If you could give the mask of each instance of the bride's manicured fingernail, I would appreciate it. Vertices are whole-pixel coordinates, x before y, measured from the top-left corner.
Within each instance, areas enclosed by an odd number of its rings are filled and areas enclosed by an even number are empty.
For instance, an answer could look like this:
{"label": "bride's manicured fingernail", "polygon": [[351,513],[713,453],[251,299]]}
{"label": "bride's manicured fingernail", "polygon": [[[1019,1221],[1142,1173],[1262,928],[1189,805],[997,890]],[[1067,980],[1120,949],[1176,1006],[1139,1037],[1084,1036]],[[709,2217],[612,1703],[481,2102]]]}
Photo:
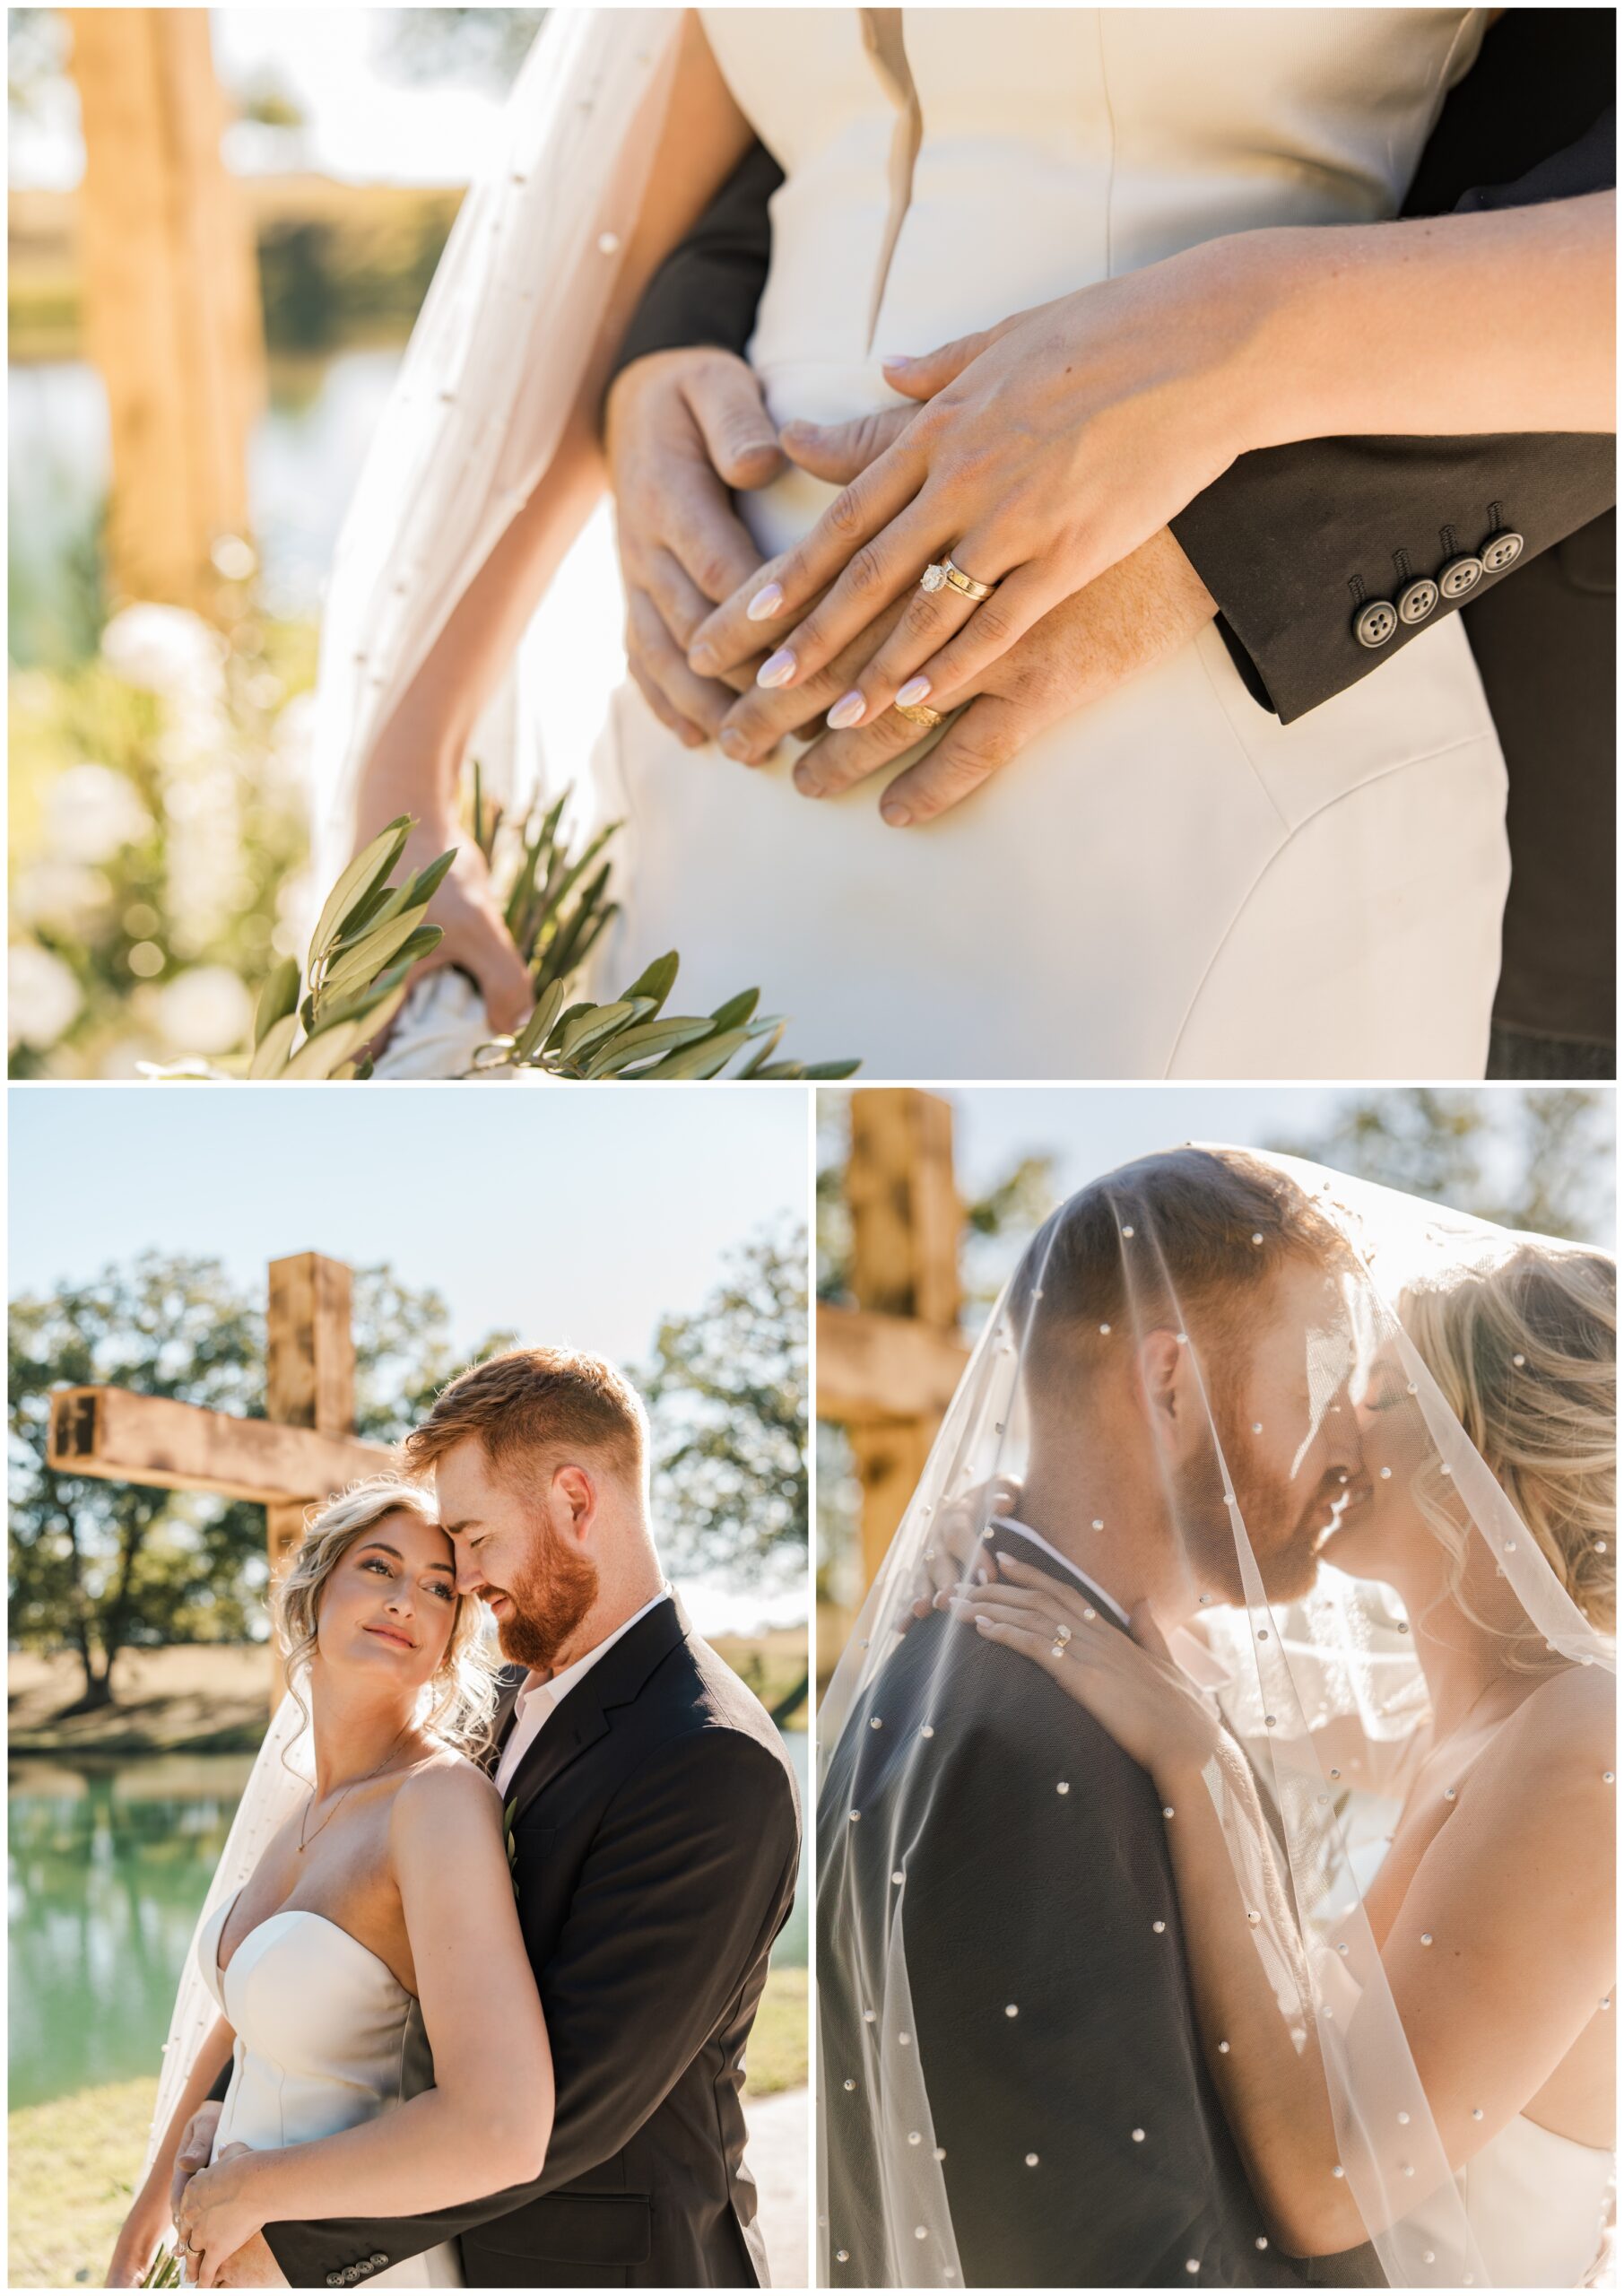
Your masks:
{"label": "bride's manicured fingernail", "polygon": [[1001,1566],[1010,1566],[1013,1564],[1016,1559],[1003,1551],[996,1551],[996,1558]]}
{"label": "bride's manicured fingernail", "polygon": [[781,584],[772,580],[761,587],[751,599],[746,609],[748,618],[754,622],[772,618],[781,606],[784,595]]}
{"label": "bride's manicured fingernail", "polygon": [[854,690],[846,693],[828,713],[826,722],[831,729],[842,730],[860,723],[865,712],[865,701],[861,692]]}
{"label": "bride's manicured fingernail", "polygon": [[916,363],[916,357],[912,354],[890,354],[882,357],[881,361],[882,368],[896,368],[906,369],[910,368]]}
{"label": "bride's manicured fingernail", "polygon": [[899,704],[906,707],[914,706],[926,699],[932,691],[931,682],[923,676],[916,675],[907,682],[899,691],[896,700]]}
{"label": "bride's manicured fingernail", "polygon": [[796,663],[793,652],[781,648],[770,656],[757,673],[757,685],[767,688],[777,688],[787,684],[795,675]]}

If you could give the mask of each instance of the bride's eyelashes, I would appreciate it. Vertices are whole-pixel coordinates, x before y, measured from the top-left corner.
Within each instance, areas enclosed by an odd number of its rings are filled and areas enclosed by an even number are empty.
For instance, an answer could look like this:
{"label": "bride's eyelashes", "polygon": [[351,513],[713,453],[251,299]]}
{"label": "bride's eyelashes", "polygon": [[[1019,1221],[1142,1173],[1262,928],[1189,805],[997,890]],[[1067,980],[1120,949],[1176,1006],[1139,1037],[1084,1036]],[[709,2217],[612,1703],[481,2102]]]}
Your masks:
{"label": "bride's eyelashes", "polygon": [[[438,1578],[429,1577],[422,1582],[424,1590],[434,1594],[443,1602],[450,1603],[455,1601],[455,1587]],[[374,1555],[362,1558],[359,1566],[361,1570],[379,1572],[392,1581],[397,1574],[383,1558]]]}

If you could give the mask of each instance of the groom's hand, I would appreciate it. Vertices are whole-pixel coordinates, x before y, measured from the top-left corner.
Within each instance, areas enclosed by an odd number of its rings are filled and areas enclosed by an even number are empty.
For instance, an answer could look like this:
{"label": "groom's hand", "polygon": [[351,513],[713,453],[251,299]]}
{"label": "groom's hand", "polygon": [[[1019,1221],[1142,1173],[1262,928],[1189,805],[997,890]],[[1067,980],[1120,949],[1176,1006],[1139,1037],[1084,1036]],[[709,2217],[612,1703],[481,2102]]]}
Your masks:
{"label": "groom's hand", "polygon": [[225,2259],[213,2276],[213,2286],[230,2288],[285,2287],[289,2285],[262,2233],[256,2233]]}
{"label": "groom's hand", "polygon": [[219,2120],[223,2109],[221,2101],[211,2100],[200,2106],[185,2126],[176,2159],[170,2187],[171,2217],[178,2217],[186,2187],[192,2177],[209,2165]]}
{"label": "groom's hand", "polygon": [[739,666],[729,682],[699,676],[687,666],[686,649],[694,629],[761,562],[760,554],[734,508],[729,493],[766,485],[785,465],[755,375],[743,360],[716,347],[698,347],[652,353],[631,362],[614,380],[605,404],[605,439],[627,612],[625,641],[630,672],[656,716],[690,748],[713,739],[735,693],[751,683],[755,664]]}
{"label": "groom's hand", "polygon": [[[1135,552],[1049,613],[1005,654],[960,689],[930,696],[934,709],[960,712],[927,754],[890,783],[880,804],[883,820],[898,828],[922,823],[953,807],[1012,762],[1025,745],[1059,718],[1096,700],[1192,637],[1216,612],[1215,604],[1168,529],[1163,528]],[[795,785],[809,798],[835,796],[890,765],[920,740],[920,728],[890,708],[865,725],[845,731],[823,730],[794,767]],[[804,713],[806,688],[785,693],[756,689],[734,705],[720,737],[731,754],[759,762]],[[805,683],[830,700],[848,684],[859,657],[865,663],[904,609],[894,605],[822,676]]]}

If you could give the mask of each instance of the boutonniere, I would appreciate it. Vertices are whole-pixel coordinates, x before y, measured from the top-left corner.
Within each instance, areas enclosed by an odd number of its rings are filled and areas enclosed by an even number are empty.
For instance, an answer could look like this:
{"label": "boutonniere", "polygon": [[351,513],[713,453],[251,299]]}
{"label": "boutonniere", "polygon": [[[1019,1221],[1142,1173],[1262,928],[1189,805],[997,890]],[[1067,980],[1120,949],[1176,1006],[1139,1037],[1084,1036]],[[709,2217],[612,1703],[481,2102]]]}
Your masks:
{"label": "boutonniere", "polygon": [[517,1851],[515,1834],[515,1822],[517,1808],[517,1796],[508,1802],[504,1807],[504,1839],[508,1863],[516,1900],[518,1894],[518,1888],[516,1871]]}

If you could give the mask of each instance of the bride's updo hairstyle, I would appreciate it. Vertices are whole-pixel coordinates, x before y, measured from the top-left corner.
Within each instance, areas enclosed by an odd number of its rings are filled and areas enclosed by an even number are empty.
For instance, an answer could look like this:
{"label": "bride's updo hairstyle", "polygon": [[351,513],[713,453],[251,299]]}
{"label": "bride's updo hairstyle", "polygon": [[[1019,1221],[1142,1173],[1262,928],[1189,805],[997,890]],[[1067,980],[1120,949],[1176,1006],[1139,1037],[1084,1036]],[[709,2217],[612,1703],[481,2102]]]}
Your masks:
{"label": "bride's updo hairstyle", "polygon": [[[339,1561],[361,1535],[393,1513],[412,1512],[431,1525],[439,1520],[433,1501],[421,1486],[390,1473],[357,1483],[310,1515],[305,1536],[287,1573],[270,1596],[271,1619],[284,1658],[289,1692],[308,1718],[305,1686],[317,1649],[319,1607],[324,1588]],[[421,1697],[417,1725],[462,1753],[475,1759],[490,1746],[500,1656],[483,1636],[478,1603],[458,1593],[447,1648]]]}
{"label": "bride's updo hairstyle", "polygon": [[[1401,1300],[1401,1319],[1446,1399],[1578,1609],[1598,1631],[1614,1631],[1616,1577],[1616,1270],[1603,1254],[1526,1244],[1496,1265],[1411,1290]],[[1463,1591],[1470,1539],[1452,1506],[1448,1485],[1431,1472],[1415,1492],[1416,1502],[1452,1558],[1451,1592],[1472,1616]],[[1513,1655],[1512,1664],[1538,1668],[1548,1662],[1542,1646]]]}

